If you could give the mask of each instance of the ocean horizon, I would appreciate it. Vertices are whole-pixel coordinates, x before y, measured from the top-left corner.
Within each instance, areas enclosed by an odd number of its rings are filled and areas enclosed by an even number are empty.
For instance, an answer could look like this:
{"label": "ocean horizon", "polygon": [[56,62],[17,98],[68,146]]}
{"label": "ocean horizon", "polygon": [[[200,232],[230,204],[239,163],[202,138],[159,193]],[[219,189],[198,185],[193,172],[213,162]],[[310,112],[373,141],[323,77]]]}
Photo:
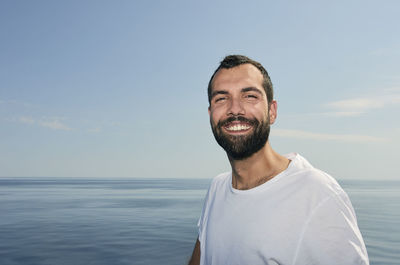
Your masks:
{"label": "ocean horizon", "polygon": [[[191,254],[197,235],[197,221],[200,215],[204,197],[211,179],[194,179],[86,178],[73,178],[27,177],[15,178],[0,177],[0,265],[69,264],[147,264],[186,264]],[[349,195],[356,212],[359,226],[367,247],[371,265],[400,264],[400,180],[340,180],[338,181]]]}

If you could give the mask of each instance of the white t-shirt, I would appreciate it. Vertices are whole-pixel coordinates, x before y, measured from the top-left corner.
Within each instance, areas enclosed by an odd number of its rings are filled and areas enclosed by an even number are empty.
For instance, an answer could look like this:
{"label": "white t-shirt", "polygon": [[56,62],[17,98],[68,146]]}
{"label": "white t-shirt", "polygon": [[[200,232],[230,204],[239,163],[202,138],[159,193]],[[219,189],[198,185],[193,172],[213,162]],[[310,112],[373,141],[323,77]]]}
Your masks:
{"label": "white t-shirt", "polygon": [[201,265],[258,265],[265,264],[298,265],[315,264],[338,265],[369,264],[368,257],[364,242],[358,227],[354,210],[347,195],[335,180],[327,174],[311,166],[302,156],[293,153],[286,156],[292,160],[287,169],[265,183],[249,190],[237,190],[232,187],[232,173],[221,174],[214,178],[208,191],[201,216],[199,220],[199,238],[201,249]]}

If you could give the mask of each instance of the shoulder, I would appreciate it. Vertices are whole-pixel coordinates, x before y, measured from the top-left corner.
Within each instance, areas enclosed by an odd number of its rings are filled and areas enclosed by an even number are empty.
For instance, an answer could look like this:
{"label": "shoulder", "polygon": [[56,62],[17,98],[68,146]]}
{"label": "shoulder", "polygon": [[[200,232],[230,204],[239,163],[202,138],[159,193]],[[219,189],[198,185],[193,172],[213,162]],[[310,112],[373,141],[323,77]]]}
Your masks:
{"label": "shoulder", "polygon": [[291,174],[294,180],[302,183],[301,187],[302,186],[306,186],[308,190],[317,191],[324,193],[333,195],[334,194],[338,195],[344,192],[338,182],[332,176],[325,172],[312,166],[305,158],[298,154],[297,153],[292,161],[293,167]]}
{"label": "shoulder", "polygon": [[200,228],[201,232],[202,230],[204,220],[208,220],[208,213],[211,206],[215,200],[218,193],[220,193],[225,189],[226,191],[227,183],[230,179],[231,174],[230,172],[226,172],[218,175],[212,179],[211,183],[208,189],[207,193],[205,197],[204,202],[202,213],[198,224]]}
{"label": "shoulder", "polygon": [[[368,264],[368,258],[366,252],[365,245],[358,227],[355,213],[349,198],[346,193],[335,179],[327,173],[314,167],[304,157],[298,156],[293,160],[295,169],[292,173],[291,178],[301,195],[299,201],[303,198],[307,210],[307,216],[303,223],[302,232],[298,242],[297,255],[297,261],[293,264],[305,264],[312,256],[316,264],[329,264],[334,260],[340,258],[340,264]],[[317,249],[321,251],[314,251]]]}
{"label": "shoulder", "polygon": [[222,173],[216,176],[212,179],[212,183],[216,183],[215,184],[223,182],[229,179],[231,175],[231,172],[225,172],[223,173]]}
{"label": "shoulder", "polygon": [[290,174],[288,178],[292,185],[297,191],[305,196],[306,199],[316,207],[324,201],[329,199],[347,205],[351,204],[347,194],[339,184],[332,176],[325,172],[312,166],[306,159],[298,154],[292,160],[293,163]]}
{"label": "shoulder", "polygon": [[214,177],[211,182],[209,189],[209,193],[212,193],[216,191],[226,187],[231,179],[231,172],[224,172]]}

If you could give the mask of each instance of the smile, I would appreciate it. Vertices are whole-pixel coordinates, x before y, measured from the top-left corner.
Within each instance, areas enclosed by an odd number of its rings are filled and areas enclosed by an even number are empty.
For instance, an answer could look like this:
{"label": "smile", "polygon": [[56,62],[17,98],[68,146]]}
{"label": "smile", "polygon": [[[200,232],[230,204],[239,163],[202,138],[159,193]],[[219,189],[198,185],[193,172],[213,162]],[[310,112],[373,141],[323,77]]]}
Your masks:
{"label": "smile", "polygon": [[230,132],[237,132],[246,131],[251,128],[251,126],[247,124],[229,124],[226,126],[224,126],[225,129]]}

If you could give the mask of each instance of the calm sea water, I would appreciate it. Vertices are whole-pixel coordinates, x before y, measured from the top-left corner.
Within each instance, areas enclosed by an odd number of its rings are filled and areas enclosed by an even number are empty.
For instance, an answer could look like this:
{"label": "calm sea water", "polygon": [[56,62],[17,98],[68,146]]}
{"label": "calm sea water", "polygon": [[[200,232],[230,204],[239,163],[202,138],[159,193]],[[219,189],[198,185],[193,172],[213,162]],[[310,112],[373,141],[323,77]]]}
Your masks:
{"label": "calm sea water", "polygon": [[[210,180],[154,179],[132,179],[110,180],[100,179],[0,178],[0,265],[22,264],[27,265],[39,264],[64,265],[94,264],[99,265],[144,264],[149,265],[156,264],[173,265],[186,264],[197,236],[196,224],[202,207],[202,201]],[[350,196],[357,213],[360,228],[367,246],[371,264],[400,264],[400,182],[358,181],[342,181],[341,184]]]}

